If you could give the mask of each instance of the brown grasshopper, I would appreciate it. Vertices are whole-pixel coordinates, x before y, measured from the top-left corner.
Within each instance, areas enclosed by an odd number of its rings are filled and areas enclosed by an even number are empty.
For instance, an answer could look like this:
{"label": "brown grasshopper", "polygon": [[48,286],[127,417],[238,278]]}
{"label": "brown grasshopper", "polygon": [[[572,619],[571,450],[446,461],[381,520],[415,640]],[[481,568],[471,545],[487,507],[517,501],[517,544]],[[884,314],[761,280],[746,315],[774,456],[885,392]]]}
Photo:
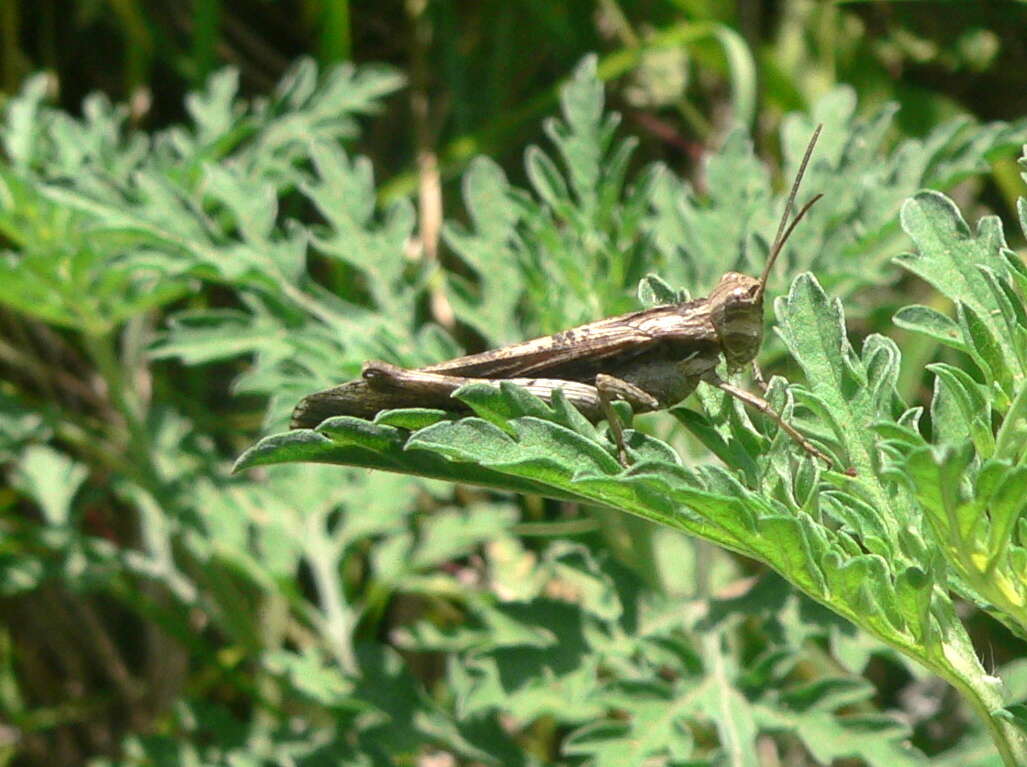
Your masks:
{"label": "brown grasshopper", "polygon": [[557,389],[591,421],[608,420],[623,465],[629,464],[622,424],[611,403],[621,399],[637,414],[668,408],[686,398],[702,382],[715,386],[774,419],[806,452],[831,464],[829,460],[762,398],[721,379],[715,371],[722,357],[730,372],[752,364],[759,380],[755,359],[763,339],[763,302],[768,274],[794,228],[821,195],[814,196],[788,224],[794,201],[821,128],[816,127],[795,179],[761,278],[757,279],[737,272],[727,272],[707,297],[681,303],[659,306],[586,324],[551,335],[416,369],[406,369],[375,360],[365,363],[361,378],[306,396],[294,409],[291,428],[313,428],[330,416],[345,415],[369,418],[388,408],[430,407],[459,412],[469,409],[450,395],[469,383],[509,381],[548,401]]}

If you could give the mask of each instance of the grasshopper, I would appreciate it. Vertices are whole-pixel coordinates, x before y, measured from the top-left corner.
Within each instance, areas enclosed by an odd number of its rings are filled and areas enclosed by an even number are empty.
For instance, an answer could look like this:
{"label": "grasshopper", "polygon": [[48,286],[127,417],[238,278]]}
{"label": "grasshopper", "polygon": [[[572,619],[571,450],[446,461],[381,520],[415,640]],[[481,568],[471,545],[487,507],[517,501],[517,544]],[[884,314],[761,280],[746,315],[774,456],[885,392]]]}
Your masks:
{"label": "grasshopper", "polygon": [[405,369],[378,360],[365,363],[361,378],[309,395],[299,402],[292,415],[291,428],[313,428],[329,416],[344,415],[371,418],[382,410],[406,407],[431,407],[457,412],[468,409],[451,395],[464,384],[509,381],[548,401],[557,389],[591,422],[608,421],[622,465],[629,465],[622,424],[612,402],[625,401],[636,414],[668,408],[689,396],[700,382],[715,386],[772,418],[810,455],[832,463],[763,398],[721,379],[716,370],[722,358],[731,373],[751,364],[758,380],[762,384],[755,361],[763,339],[763,302],[768,275],[795,226],[821,195],[814,196],[789,223],[790,212],[821,129],[819,125],[811,138],[792,187],[761,278],[728,271],[708,296],[686,302],[664,305],[593,322],[550,335],[416,369]]}

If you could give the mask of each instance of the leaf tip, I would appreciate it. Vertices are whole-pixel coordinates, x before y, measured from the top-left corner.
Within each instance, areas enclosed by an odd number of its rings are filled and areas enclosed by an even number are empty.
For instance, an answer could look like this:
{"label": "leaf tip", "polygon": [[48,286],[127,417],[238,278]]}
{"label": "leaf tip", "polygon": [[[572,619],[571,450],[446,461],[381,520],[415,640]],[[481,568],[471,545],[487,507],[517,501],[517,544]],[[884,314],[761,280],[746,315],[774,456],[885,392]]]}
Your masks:
{"label": "leaf tip", "polygon": [[261,439],[242,453],[233,464],[231,471],[233,475],[258,466],[308,459],[308,453],[332,443],[327,437],[311,429],[297,429],[291,431],[269,435]]}

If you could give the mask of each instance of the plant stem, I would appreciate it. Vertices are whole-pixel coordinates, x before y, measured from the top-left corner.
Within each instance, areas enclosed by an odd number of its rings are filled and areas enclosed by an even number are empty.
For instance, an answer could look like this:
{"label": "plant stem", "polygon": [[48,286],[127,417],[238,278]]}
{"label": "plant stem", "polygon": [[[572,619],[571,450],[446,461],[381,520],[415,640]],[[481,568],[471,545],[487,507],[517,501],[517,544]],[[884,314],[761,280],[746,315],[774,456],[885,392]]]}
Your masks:
{"label": "plant stem", "polygon": [[306,554],[316,586],[324,620],[324,638],[344,673],[351,676],[358,675],[359,669],[351,640],[354,623],[352,611],[345,607],[345,601],[338,571],[338,558],[334,547],[320,535],[312,535],[307,539]]}

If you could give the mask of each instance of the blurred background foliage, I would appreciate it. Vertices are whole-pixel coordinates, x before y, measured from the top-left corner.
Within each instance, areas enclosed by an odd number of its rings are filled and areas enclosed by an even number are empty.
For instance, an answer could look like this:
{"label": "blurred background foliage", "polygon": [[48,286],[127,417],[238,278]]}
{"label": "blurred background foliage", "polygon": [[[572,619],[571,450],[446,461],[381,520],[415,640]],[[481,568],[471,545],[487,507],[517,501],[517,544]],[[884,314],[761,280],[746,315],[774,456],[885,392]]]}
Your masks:
{"label": "blurred background foliage", "polygon": [[[834,162],[836,188],[797,237],[796,258],[775,277],[777,294],[804,267],[845,300],[852,333],[894,336],[907,360],[899,386],[908,402],[928,400],[921,364],[939,355],[938,344],[892,329],[894,309],[915,302],[944,309],[927,285],[888,265],[909,244],[895,220],[900,201],[922,185],[945,189],[971,221],[988,211],[1012,221],[1023,188],[1012,148],[1024,140],[1027,8],[1024,4],[665,0],[310,2],[11,0],[0,5],[0,89],[4,107],[0,298],[0,764],[639,764],[643,763],[840,764],[987,764],[990,748],[953,694],[885,647],[862,637],[756,565],[636,520],[532,497],[517,498],[392,475],[310,466],[230,478],[231,460],[306,392],[351,377],[368,356],[418,364],[635,307],[632,288],[648,270],[701,294],[723,269],[759,262],[758,252],[741,257],[736,206],[781,186],[814,120],[828,123],[821,151]],[[590,52],[610,110],[623,115],[614,140],[559,100],[560,88]],[[967,606],[967,619],[984,662],[1023,687],[1023,641]],[[551,158],[591,152],[595,177],[562,180]],[[832,185],[831,167],[822,167],[806,189]],[[770,341],[765,360],[783,362],[780,342]],[[605,263],[600,282],[579,269]]]}
{"label": "blurred background foliage", "polygon": [[[943,118],[966,112],[984,121],[1021,117],[1027,102],[1019,77],[1027,62],[1022,35],[1027,13],[1020,2],[783,2],[683,0],[574,0],[558,3],[532,0],[510,3],[399,1],[367,2],[243,2],[196,0],[190,3],[87,0],[4,3],[0,28],[3,90],[11,94],[28,74],[47,68],[57,76],[57,103],[76,111],[87,94],[98,91],[130,104],[132,122],[142,127],[161,127],[184,117],[184,95],[223,65],[238,67],[244,93],[268,92],[296,56],[312,56],[322,65],[345,61],[389,63],[404,71],[412,87],[387,104],[387,117],[371,125],[358,146],[375,159],[385,194],[410,190],[418,148],[429,143],[449,176],[476,153],[485,153],[519,171],[519,149],[538,135],[540,117],[555,104],[555,86],[586,52],[601,52],[603,79],[618,79],[610,99],[642,142],[646,155],[694,165],[731,117],[732,94],[746,92],[746,118],[756,117],[756,138],[764,148],[784,112],[806,106],[839,82],[855,87],[864,111],[894,100],[903,106],[896,118],[903,133],[920,136]],[[422,93],[428,98],[423,108],[413,105]],[[757,71],[746,69],[751,55]]]}

